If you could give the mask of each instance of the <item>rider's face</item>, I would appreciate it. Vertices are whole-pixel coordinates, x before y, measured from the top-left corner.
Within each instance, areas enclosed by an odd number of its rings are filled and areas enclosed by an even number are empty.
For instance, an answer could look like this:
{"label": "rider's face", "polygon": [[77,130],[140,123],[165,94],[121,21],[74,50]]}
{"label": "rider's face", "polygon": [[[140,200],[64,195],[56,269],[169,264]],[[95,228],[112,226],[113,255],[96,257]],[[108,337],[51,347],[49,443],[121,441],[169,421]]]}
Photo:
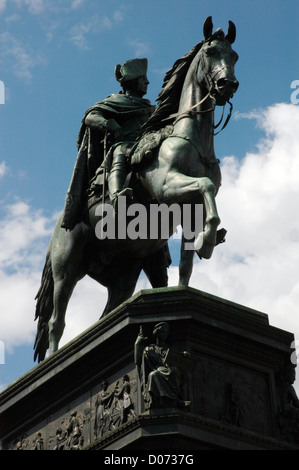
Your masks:
{"label": "rider's face", "polygon": [[149,83],[148,79],[146,75],[145,75],[138,78],[138,83],[137,88],[138,93],[143,96],[144,95],[147,93],[147,88]]}

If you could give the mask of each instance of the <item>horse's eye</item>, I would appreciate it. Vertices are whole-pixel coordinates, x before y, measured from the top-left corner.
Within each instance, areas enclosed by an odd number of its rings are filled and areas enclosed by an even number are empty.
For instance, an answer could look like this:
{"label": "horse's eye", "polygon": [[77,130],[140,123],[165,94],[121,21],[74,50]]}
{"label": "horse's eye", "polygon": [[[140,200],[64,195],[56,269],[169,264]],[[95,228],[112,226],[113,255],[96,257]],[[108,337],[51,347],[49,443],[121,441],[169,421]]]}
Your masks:
{"label": "horse's eye", "polygon": [[210,48],[206,49],[206,55],[209,56],[215,55],[217,53],[217,49],[213,47],[208,47]]}

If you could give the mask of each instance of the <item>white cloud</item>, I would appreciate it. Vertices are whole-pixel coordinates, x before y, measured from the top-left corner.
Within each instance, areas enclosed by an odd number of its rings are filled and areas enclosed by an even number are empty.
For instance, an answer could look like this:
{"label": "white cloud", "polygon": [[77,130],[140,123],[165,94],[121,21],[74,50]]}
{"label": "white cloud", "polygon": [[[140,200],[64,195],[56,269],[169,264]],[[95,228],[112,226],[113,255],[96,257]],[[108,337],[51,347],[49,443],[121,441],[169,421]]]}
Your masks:
{"label": "white cloud", "polygon": [[124,15],[122,10],[120,9],[118,10],[116,10],[113,14],[113,19],[115,22],[116,23],[122,22],[124,19]]}
{"label": "white cloud", "polygon": [[0,0],[0,14],[5,11],[7,3],[7,0]]}
{"label": "white cloud", "polygon": [[73,43],[80,49],[87,49],[88,47],[88,42],[86,38],[86,33],[87,35],[90,31],[90,30],[94,28],[94,22],[88,22],[90,23],[86,23],[78,24],[72,27],[70,34],[70,38]]}
{"label": "white cloud", "polygon": [[96,34],[102,30],[111,29],[112,25],[111,21],[108,17],[104,16],[100,19],[96,16],[87,21],[77,24],[73,26],[70,32],[70,38],[73,43],[80,49],[88,49],[89,47],[88,36],[91,34]]}
{"label": "white cloud", "polygon": [[[37,324],[34,320],[36,303],[35,298],[40,285],[42,271],[44,264],[47,246],[53,231],[58,214],[47,217],[39,210],[35,210],[23,201],[19,200],[11,204],[3,207],[0,222],[0,341],[4,346],[8,366],[10,354],[18,354],[18,346],[28,346],[32,351],[33,360],[33,345],[36,332]],[[67,328],[61,342],[61,346],[74,338],[98,320],[104,308],[107,298],[106,289],[90,279],[86,278],[80,282],[74,292],[70,302],[67,314]],[[8,385],[0,382],[0,392]]]}
{"label": "white cloud", "polygon": [[40,14],[44,9],[44,1],[42,0],[24,0],[24,4],[28,7],[29,12],[33,13],[34,14]]}
{"label": "white cloud", "polygon": [[21,18],[21,16],[15,13],[16,14],[13,14],[5,18],[5,22],[8,24],[19,21]]}
{"label": "white cloud", "polygon": [[34,299],[38,289],[45,252],[53,227],[53,219],[45,217],[40,211],[34,211],[28,204],[18,201],[4,208],[4,215],[0,223],[0,332],[1,338],[8,352],[16,346],[32,341],[34,331],[36,327],[33,322],[35,308]]}
{"label": "white cloud", "polygon": [[85,1],[86,0],[72,0],[71,5],[71,9],[76,9],[82,5]]}
{"label": "white cloud", "polygon": [[14,2],[19,8],[23,6],[27,7],[29,12],[36,15],[41,13],[44,11],[45,5],[45,0],[14,0]]}
{"label": "white cloud", "polygon": [[21,42],[8,32],[3,32],[5,33],[0,34],[0,52],[3,62],[5,61],[6,68],[11,68],[13,72],[18,78],[27,79],[32,79],[32,71],[35,66],[44,62],[44,59],[40,56],[36,54],[31,54]]}
{"label": "white cloud", "polygon": [[0,271],[1,296],[0,303],[1,307],[0,330],[1,339],[5,345],[5,349],[7,353],[11,352],[16,346],[27,344],[32,346],[35,332],[34,315],[35,310],[34,299],[36,294],[40,276],[39,271],[30,272],[22,271],[8,275]]}
{"label": "white cloud", "polygon": [[143,41],[139,39],[133,39],[129,41],[129,46],[133,47],[135,56],[137,57],[141,57],[145,56],[150,55],[151,51],[151,47],[149,43],[145,41]]}
{"label": "white cloud", "polygon": [[5,217],[0,222],[0,244],[1,248],[0,255],[0,268],[18,269],[21,266],[26,266],[29,257],[30,262],[29,266],[33,267],[33,262],[38,254],[38,241],[49,236],[51,232],[48,227],[49,221],[46,217],[42,215],[41,211],[33,211],[28,204],[22,201],[19,201],[5,207]]}
{"label": "white cloud", "polygon": [[89,19],[75,25],[71,29],[70,34],[70,38],[73,43],[80,49],[89,49],[89,39],[90,35],[94,35],[99,33],[105,31],[112,29],[114,25],[120,23],[123,19],[123,15],[121,10],[117,10],[110,16],[105,15],[97,16],[99,15],[94,16]]}
{"label": "white cloud", "polygon": [[6,174],[7,170],[6,162],[4,161],[0,163],[0,179],[2,179],[5,174]]}
{"label": "white cloud", "polygon": [[61,341],[60,346],[64,345],[80,334],[99,320],[105,307],[107,299],[107,291],[105,287],[88,277],[86,277],[79,282],[75,288],[69,303],[66,316],[66,327]]}
{"label": "white cloud", "polygon": [[[217,247],[210,261],[201,260],[196,262],[190,284],[191,286],[266,313],[269,317],[270,324],[294,333],[299,341],[299,219],[298,215],[299,197],[299,106],[288,104],[276,104],[264,110],[254,112],[245,117],[256,119],[259,127],[265,132],[265,136],[258,144],[256,153],[247,153],[241,161],[232,156],[226,157],[222,163],[223,182],[217,197],[217,202],[222,224],[228,231],[226,243]],[[172,285],[177,283],[177,270],[173,267],[170,274]]]}

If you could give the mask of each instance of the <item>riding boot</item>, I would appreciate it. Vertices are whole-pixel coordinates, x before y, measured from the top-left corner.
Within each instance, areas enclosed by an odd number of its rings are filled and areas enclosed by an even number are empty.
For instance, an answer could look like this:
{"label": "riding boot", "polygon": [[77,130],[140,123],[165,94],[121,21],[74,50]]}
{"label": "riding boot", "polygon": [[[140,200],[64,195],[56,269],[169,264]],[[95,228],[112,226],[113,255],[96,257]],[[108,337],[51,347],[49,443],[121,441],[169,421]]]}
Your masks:
{"label": "riding boot", "polygon": [[114,157],[111,169],[109,174],[108,181],[109,195],[111,203],[116,210],[117,198],[120,196],[125,196],[132,200],[133,196],[133,191],[131,188],[127,188],[123,189],[123,186],[127,175],[126,170],[126,156],[123,154],[118,154]]}

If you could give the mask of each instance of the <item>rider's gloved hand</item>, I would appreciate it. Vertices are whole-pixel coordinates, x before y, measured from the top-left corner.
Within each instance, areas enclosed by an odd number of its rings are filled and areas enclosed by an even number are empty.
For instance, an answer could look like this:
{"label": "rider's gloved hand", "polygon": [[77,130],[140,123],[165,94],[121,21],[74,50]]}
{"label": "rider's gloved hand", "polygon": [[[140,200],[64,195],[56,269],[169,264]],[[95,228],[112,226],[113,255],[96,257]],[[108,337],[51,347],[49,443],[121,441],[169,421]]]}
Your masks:
{"label": "rider's gloved hand", "polygon": [[116,143],[122,140],[123,134],[123,133],[122,129],[114,119],[109,119],[106,125],[108,133],[114,134],[113,135]]}

